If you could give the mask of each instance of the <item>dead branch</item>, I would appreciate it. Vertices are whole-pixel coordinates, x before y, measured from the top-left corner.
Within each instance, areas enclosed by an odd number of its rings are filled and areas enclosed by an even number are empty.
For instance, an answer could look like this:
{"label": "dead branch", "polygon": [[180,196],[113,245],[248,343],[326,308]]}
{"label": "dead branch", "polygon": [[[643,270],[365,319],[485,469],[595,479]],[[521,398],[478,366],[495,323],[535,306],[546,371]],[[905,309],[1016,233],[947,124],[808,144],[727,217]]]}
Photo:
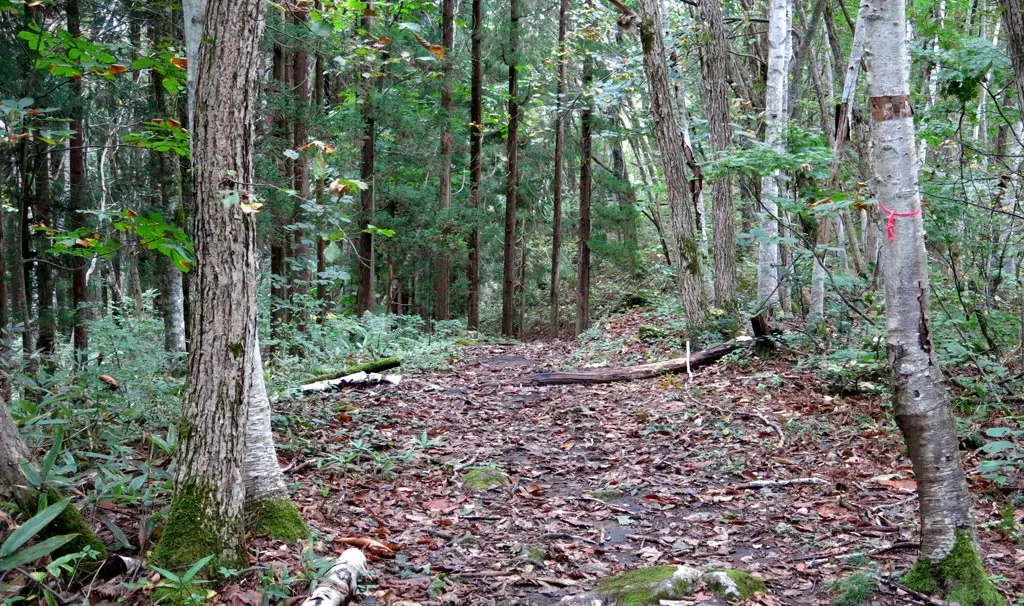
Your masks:
{"label": "dead branch", "polygon": [[697,352],[687,357],[629,367],[575,371],[554,372],[537,374],[532,377],[529,382],[535,385],[596,384],[647,379],[683,371],[709,365],[719,360],[730,353],[750,346],[752,340],[748,338],[741,338]]}
{"label": "dead branch", "polygon": [[809,477],[807,478],[798,478],[783,480],[760,480],[748,482],[737,487],[741,489],[753,489],[783,487],[793,485],[828,485],[829,481],[819,478]]}

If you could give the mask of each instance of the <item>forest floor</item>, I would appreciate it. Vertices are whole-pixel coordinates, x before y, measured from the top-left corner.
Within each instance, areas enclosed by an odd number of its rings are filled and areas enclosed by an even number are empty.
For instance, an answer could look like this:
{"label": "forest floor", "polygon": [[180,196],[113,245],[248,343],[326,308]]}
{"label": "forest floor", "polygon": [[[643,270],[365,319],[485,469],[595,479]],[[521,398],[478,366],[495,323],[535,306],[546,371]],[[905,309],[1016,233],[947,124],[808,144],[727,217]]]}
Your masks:
{"label": "forest floor", "polygon": [[[525,384],[533,373],[579,365],[568,343],[465,346],[451,370],[407,376],[401,385],[331,394],[291,404],[282,413],[293,421],[278,436],[286,457],[292,447],[292,478],[302,487],[294,497],[304,516],[322,537],[318,550],[329,555],[353,544],[371,548],[375,578],[363,600],[364,604],[546,605],[593,586],[597,579],[636,567],[668,563],[745,569],[766,581],[771,593],[748,603],[810,605],[833,603],[832,583],[856,570],[847,564],[852,556],[865,553],[860,565],[883,576],[907,570],[914,560],[917,529],[915,483],[897,430],[882,408],[881,395],[830,396],[815,373],[795,370],[787,361],[728,360],[686,375],[608,385],[540,387]],[[976,473],[969,473],[987,565],[1007,597],[1024,596],[1024,547],[995,528],[1001,518],[998,491]],[[626,315],[604,327],[620,343],[606,364],[631,363],[653,352],[637,338],[638,318]],[[464,475],[477,467],[494,467],[508,476],[508,484],[480,491],[463,486]],[[884,582],[865,604],[923,604]],[[260,551],[260,562],[295,564],[295,550],[267,540]],[[751,488],[750,481],[819,478],[823,483]],[[718,604],[713,596],[697,594],[677,604]],[[965,452],[967,470],[977,467],[975,455]]]}

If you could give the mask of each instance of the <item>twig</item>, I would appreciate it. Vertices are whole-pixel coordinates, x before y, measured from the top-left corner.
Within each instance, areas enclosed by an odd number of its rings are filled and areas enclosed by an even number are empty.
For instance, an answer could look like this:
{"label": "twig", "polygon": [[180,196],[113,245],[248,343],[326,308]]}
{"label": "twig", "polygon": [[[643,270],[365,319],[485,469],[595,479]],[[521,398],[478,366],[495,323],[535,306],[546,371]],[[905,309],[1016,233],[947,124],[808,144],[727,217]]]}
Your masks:
{"label": "twig", "polygon": [[572,499],[588,501],[597,503],[613,511],[626,514],[632,514],[633,512],[626,508],[614,505],[598,498],[585,496],[581,496],[579,497],[571,497]]}
{"label": "twig", "polygon": [[917,499],[917,495],[915,493],[914,495],[902,500],[895,503],[891,503],[887,504],[879,505],[872,507],[872,512],[877,512],[882,510],[891,508],[898,507],[911,502]]}
{"label": "twig", "polygon": [[891,578],[886,577],[882,577],[880,581],[893,588],[904,592],[918,600],[932,606],[951,606],[951,603],[940,599],[931,597],[926,594],[916,591]]}
{"label": "twig", "polygon": [[793,485],[826,485],[830,483],[824,479],[813,477],[797,478],[783,480],[759,480],[748,482],[737,487],[741,489],[757,489],[769,487],[783,487]]}

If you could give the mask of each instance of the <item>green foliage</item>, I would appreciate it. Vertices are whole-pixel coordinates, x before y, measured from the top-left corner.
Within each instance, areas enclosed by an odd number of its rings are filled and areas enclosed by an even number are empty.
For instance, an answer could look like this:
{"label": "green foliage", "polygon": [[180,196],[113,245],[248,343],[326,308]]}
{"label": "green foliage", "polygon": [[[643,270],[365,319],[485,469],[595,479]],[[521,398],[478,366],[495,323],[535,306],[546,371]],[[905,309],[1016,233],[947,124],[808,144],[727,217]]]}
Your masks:
{"label": "green foliage", "polygon": [[926,559],[919,559],[911,570],[902,578],[902,582],[912,589],[928,594],[939,593],[950,601],[959,603],[963,606],[1006,606],[1004,600],[987,576],[984,564],[979,556],[970,532],[966,530],[958,530],[954,549],[940,563],[933,563]]}
{"label": "green foliage", "polygon": [[171,606],[198,606],[205,603],[214,593],[202,586],[209,584],[209,580],[198,576],[206,566],[213,561],[214,556],[210,555],[195,562],[180,576],[166,569],[154,565],[150,567],[163,577],[157,586],[153,596],[155,604],[167,604]]}
{"label": "green foliage", "polygon": [[[162,567],[173,570],[183,569],[203,560],[212,553],[212,558],[202,563],[213,562],[214,567],[242,568],[246,563],[246,553],[232,553],[227,551],[221,534],[236,529],[241,533],[242,525],[239,520],[212,519],[210,513],[217,509],[209,504],[210,488],[197,484],[190,484],[178,487],[171,504],[171,509],[161,537],[152,556],[154,562]],[[211,529],[218,528],[218,533]]]}
{"label": "green foliage", "polygon": [[830,592],[835,596],[832,601],[832,606],[860,606],[866,603],[869,597],[873,594],[879,583],[878,575],[874,572],[865,570],[858,570],[849,575],[831,583],[829,587]]}

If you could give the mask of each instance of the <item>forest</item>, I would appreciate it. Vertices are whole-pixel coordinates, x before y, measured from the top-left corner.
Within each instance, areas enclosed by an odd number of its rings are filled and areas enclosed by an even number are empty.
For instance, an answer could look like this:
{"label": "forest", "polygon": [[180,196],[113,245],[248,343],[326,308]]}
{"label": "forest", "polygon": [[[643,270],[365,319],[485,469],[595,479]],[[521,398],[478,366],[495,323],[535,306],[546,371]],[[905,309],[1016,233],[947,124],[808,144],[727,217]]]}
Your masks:
{"label": "forest", "polygon": [[0,603],[7,605],[225,604],[229,606],[618,605],[1024,606],[1024,86],[1024,0],[151,0],[0,0],[0,520]]}

